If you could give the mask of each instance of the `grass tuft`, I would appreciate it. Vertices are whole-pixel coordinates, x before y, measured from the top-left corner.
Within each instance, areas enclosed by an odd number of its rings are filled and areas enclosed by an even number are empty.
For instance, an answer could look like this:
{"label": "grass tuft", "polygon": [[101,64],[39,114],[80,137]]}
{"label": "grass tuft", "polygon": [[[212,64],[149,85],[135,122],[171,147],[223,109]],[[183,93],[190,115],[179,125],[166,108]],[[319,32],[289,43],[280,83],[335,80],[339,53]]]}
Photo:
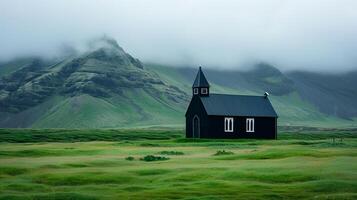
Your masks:
{"label": "grass tuft", "polygon": [[214,155],[214,156],[229,155],[233,155],[234,153],[230,151],[220,150],[218,150]]}
{"label": "grass tuft", "polygon": [[29,171],[29,170],[25,168],[13,167],[0,167],[0,175],[7,175],[14,176],[23,174]]}
{"label": "grass tuft", "polygon": [[170,170],[164,169],[144,169],[142,170],[138,170],[134,171],[135,174],[141,176],[145,176],[160,175],[166,174],[170,172]]}
{"label": "grass tuft", "polygon": [[168,157],[158,156],[150,155],[148,155],[142,158],[140,158],[140,160],[148,162],[157,161],[162,161],[169,160],[169,159]]}
{"label": "grass tuft", "polygon": [[135,159],[135,158],[131,156],[129,156],[124,159],[130,161],[136,160]]}
{"label": "grass tuft", "polygon": [[159,154],[164,155],[184,155],[184,153],[179,151],[162,151],[160,152],[159,153]]}

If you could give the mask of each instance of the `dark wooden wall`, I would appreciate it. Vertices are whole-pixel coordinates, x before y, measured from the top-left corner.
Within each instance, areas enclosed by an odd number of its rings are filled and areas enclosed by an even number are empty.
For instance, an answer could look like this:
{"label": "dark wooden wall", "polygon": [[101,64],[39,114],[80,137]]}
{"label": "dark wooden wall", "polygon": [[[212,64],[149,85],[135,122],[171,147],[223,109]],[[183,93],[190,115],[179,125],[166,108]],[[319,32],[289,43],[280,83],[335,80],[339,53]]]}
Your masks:
{"label": "dark wooden wall", "polygon": [[[277,139],[277,119],[273,117],[248,117],[250,118],[254,118],[254,132],[246,132],[246,117],[234,117],[234,132],[224,132],[224,116],[206,116],[205,113],[200,112],[196,112],[200,119],[200,138],[219,138],[223,139],[238,138],[245,138],[268,139]],[[194,113],[189,113],[186,118],[186,138],[193,138],[193,122]]]}
{"label": "dark wooden wall", "polygon": [[[273,117],[234,117],[234,132],[224,132],[224,118],[227,116],[208,116],[199,97],[198,96],[194,96],[191,101],[186,114],[186,138],[193,138],[193,118],[196,114],[200,120],[200,138],[219,138],[223,139],[238,138],[245,138],[268,139],[277,139],[277,118]],[[246,132],[246,118],[254,118],[254,132]]]}
{"label": "dark wooden wall", "polygon": [[[226,139],[233,138],[251,138],[272,139],[276,139],[277,128],[276,127],[276,118],[272,117],[234,117],[234,132],[224,132],[224,116],[208,116],[209,123],[208,124],[209,126],[206,133],[202,135],[202,138],[228,138]],[[246,132],[246,118],[254,118],[254,132]]]}

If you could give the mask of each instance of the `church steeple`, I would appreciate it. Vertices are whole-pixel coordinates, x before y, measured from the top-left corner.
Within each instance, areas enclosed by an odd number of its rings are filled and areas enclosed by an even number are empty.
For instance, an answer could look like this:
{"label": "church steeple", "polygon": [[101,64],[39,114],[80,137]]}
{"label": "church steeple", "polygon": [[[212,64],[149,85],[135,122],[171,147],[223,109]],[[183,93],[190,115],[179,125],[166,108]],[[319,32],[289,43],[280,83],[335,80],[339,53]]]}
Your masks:
{"label": "church steeple", "polygon": [[192,87],[193,91],[193,95],[205,96],[209,96],[209,87],[210,87],[208,82],[206,78],[205,77],[204,72],[203,74],[202,70],[200,66],[199,69]]}

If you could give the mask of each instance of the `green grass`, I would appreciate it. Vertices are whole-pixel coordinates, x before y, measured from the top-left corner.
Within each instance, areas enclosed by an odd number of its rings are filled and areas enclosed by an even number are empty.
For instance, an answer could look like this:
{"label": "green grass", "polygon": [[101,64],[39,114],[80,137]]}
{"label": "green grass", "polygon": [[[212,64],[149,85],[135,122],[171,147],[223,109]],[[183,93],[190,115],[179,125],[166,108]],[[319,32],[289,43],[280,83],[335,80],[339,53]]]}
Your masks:
{"label": "green grass", "polygon": [[53,100],[57,100],[50,109],[44,110],[42,114],[31,126],[33,128],[59,128],[63,127],[74,128],[78,127],[85,128],[95,128],[130,127],[163,125],[170,126],[183,126],[183,122],[182,117],[186,104],[173,105],[168,103],[169,101],[158,95],[154,96],[142,89],[128,89],[124,91],[124,95],[113,95],[113,97],[105,99],[93,97],[89,95],[81,95],[74,97],[69,97],[64,99],[58,100],[58,98]]}
{"label": "green grass", "polygon": [[[85,129],[0,129],[0,142],[14,142],[18,143],[39,142],[74,142],[97,141],[128,141],[148,139],[153,140],[160,140],[176,138],[180,138],[183,132],[175,129],[152,129],[154,130],[146,129]],[[148,145],[156,145],[151,143],[152,141],[145,143],[147,141],[143,142],[143,146]]]}
{"label": "green grass", "polygon": [[[300,127],[295,129],[287,128],[280,128],[282,132],[277,140],[211,140],[207,139],[195,140],[182,138],[183,130],[153,130],[149,129],[121,130],[64,130],[0,129],[0,199],[144,199],[204,199],[357,199],[357,130],[351,129],[342,130],[306,129]],[[140,159],[148,155],[169,158],[168,160],[155,160],[155,162],[145,162]],[[214,156],[218,152],[230,152]]]}

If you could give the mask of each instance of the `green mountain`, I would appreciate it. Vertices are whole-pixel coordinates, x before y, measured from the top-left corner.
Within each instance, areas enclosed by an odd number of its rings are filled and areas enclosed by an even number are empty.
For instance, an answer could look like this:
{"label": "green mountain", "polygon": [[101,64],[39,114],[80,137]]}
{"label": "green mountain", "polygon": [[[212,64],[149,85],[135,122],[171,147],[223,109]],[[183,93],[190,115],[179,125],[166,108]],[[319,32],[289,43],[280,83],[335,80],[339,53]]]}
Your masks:
{"label": "green mountain", "polygon": [[[165,126],[184,126],[184,113],[191,96],[191,87],[197,69],[189,66],[183,67],[164,66],[155,64],[144,64],[127,53],[113,39],[103,38],[93,42],[91,50],[60,59],[22,58],[0,63],[0,127],[68,128],[103,128],[126,127]],[[339,127],[356,126],[357,108],[357,90],[351,86],[356,84],[356,72],[352,73],[335,75],[323,75],[307,72],[297,72],[283,73],[272,66],[262,63],[247,71],[224,71],[209,69],[203,69],[211,85],[211,91],[216,93],[247,94],[262,95],[266,90],[271,94],[270,98],[279,115],[279,125],[291,125]]]}
{"label": "green mountain", "polygon": [[[307,126],[330,127],[344,127],[357,126],[357,108],[356,104],[357,96],[357,88],[353,87],[353,81],[356,82],[356,78],[353,78],[352,73],[334,75],[330,75],[322,81],[319,77],[326,75],[308,72],[291,72],[284,74],[272,66],[267,64],[262,63],[255,66],[249,71],[226,70],[224,71],[220,70],[204,69],[205,74],[211,85],[211,92],[217,93],[238,94],[263,95],[266,90],[270,93],[270,99],[279,116],[279,125],[284,126]],[[164,81],[177,86],[182,90],[189,91],[197,69],[190,67],[170,67],[152,64],[148,66],[153,69]],[[328,104],[335,107],[339,112],[332,113],[320,106]],[[334,80],[336,79],[345,79],[338,87]],[[310,75],[298,77],[299,73]],[[319,91],[325,95],[320,97],[321,94],[315,91]],[[344,108],[348,108],[348,112],[345,112]],[[309,84],[305,87],[302,87],[303,84]],[[340,76],[347,76],[346,78]]]}
{"label": "green mountain", "polygon": [[337,116],[345,119],[349,119],[353,118],[357,116],[357,71],[334,75],[330,74],[307,73],[307,72],[296,71],[291,73],[287,74],[290,79],[294,81],[296,89],[299,93],[306,101],[310,102],[316,106],[321,112],[331,115]]}
{"label": "green mountain", "polygon": [[141,62],[128,54],[112,39],[104,38],[100,42],[100,47],[81,55],[54,62],[45,61],[37,58],[30,59],[19,67],[14,62],[2,64],[1,68],[7,68],[11,65],[15,66],[12,72],[8,69],[6,74],[0,79],[0,127],[64,127],[68,128],[83,127],[91,128],[100,127],[141,126],[156,124],[183,123],[182,114],[189,97],[185,92],[174,86],[163,82],[158,75],[146,69]]}

